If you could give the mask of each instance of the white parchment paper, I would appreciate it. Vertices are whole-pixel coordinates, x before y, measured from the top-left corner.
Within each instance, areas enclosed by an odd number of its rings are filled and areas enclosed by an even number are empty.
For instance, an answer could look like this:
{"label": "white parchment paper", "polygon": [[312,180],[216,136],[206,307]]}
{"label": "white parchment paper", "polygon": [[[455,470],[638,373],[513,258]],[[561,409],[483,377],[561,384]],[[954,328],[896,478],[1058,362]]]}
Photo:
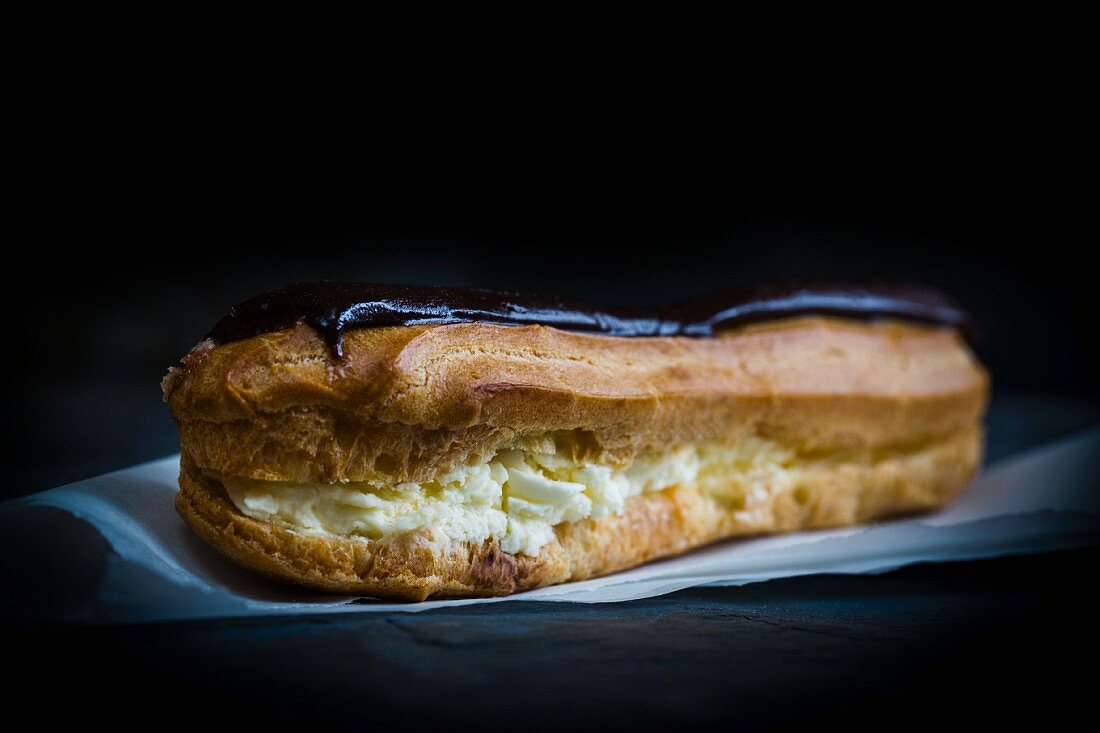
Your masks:
{"label": "white parchment paper", "polygon": [[[127,623],[224,617],[330,613],[414,612],[477,603],[551,601],[594,603],[640,599],[699,585],[731,585],[815,573],[875,573],[918,562],[960,560],[1085,546],[1095,541],[1100,527],[1100,430],[1096,429],[1004,461],[987,470],[957,501],[939,513],[868,526],[734,541],[606,577],[537,590],[500,599],[455,600],[405,604],[316,595],[262,579],[233,565],[197,539],[176,514],[172,503],[177,489],[178,455],[0,504],[0,535],[19,538],[16,555],[54,558],[46,577],[37,577],[64,602],[23,597],[25,615],[28,600],[39,618],[84,623]],[[70,514],[96,531],[74,532],[71,520],[62,527],[57,509]]]}

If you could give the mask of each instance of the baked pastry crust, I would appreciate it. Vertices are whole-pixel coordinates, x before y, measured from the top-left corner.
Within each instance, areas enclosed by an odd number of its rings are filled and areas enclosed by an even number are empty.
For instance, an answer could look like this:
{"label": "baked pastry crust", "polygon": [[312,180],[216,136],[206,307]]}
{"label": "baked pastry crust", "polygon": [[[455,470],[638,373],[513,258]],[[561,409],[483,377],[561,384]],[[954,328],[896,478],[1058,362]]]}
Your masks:
{"label": "baked pastry crust", "polygon": [[774,494],[747,513],[727,506],[686,485],[628,498],[623,514],[556,525],[555,539],[534,556],[505,553],[495,538],[476,543],[433,537],[430,530],[405,533],[385,540],[321,536],[302,533],[244,515],[234,506],[217,480],[201,473],[186,456],[182,462],[177,509],[199,536],[229,558],[263,575],[320,590],[372,597],[417,601],[429,598],[496,596],[607,574],[655,559],[673,556],[721,539],[804,529],[847,525],[932,508],[943,504],[969,483],[981,459],[981,431],[975,426],[924,448],[864,465],[843,463],[815,467],[792,490]]}
{"label": "baked pastry crust", "polygon": [[[223,345],[203,342],[164,381],[164,393],[180,431],[183,458],[177,509],[200,536],[230,558],[261,573],[322,590],[401,599],[498,595],[607,573],[728,537],[846,524],[939,506],[968,484],[981,459],[981,423],[989,378],[954,330],[903,323],[809,317],[742,327],[711,338],[622,338],[568,332],[541,326],[499,326],[480,323],[372,328],[346,333],[343,360],[334,361],[316,332],[304,325]],[[695,441],[736,442],[754,437],[770,439],[793,451],[804,474],[795,489],[774,494],[748,512],[724,504],[688,485],[628,498],[623,514],[556,525],[556,539],[534,556],[507,554],[494,539],[474,544],[432,536],[431,528],[377,540],[307,534],[243,515],[228,498],[217,476],[317,483],[426,481],[460,464],[482,462],[508,447],[563,454],[577,461],[627,466],[637,454]]]}
{"label": "baked pastry crust", "polygon": [[918,443],[976,424],[985,409],[988,379],[955,331],[891,322],[869,324],[839,319],[802,318],[733,330],[715,338],[622,338],[567,332],[541,326],[513,327],[474,323],[441,326],[371,328],[346,334],[342,362],[332,360],[321,337],[305,326],[218,346],[204,341],[165,379],[164,392],[180,431],[182,449],[200,466],[227,475],[300,482],[425,481],[461,463],[482,461],[505,447],[556,448],[579,460],[624,465],[638,452],[660,450],[673,443],[713,439],[734,441],[753,435],[775,439],[802,452],[866,449]]}

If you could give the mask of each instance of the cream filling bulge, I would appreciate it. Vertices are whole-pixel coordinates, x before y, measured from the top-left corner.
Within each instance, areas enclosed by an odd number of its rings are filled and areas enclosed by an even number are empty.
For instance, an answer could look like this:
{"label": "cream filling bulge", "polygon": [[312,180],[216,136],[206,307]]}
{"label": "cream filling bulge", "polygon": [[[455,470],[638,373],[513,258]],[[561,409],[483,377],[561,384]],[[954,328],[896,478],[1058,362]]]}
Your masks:
{"label": "cream filling bulge", "polygon": [[777,492],[793,487],[797,477],[791,468],[793,452],[770,440],[751,438],[735,444],[711,443],[687,444],[659,454],[640,455],[625,470],[592,463],[578,464],[560,455],[509,449],[478,465],[464,466],[426,483],[375,484],[371,483],[301,484],[229,477],[222,480],[232,501],[246,515],[310,534],[378,539],[414,530],[430,529],[434,536],[463,541],[499,540],[505,553],[533,555],[554,539],[554,527],[562,523],[620,514],[628,497],[688,484],[745,512]]}

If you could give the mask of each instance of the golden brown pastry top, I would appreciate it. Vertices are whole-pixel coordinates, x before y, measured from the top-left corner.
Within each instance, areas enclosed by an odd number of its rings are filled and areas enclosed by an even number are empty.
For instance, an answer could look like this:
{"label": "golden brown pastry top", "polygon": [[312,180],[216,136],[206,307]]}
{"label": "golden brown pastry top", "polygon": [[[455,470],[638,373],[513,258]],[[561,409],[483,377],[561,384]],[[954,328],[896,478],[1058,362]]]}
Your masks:
{"label": "golden brown pastry top", "polygon": [[753,433],[781,440],[804,452],[888,447],[941,437],[979,420],[985,405],[988,378],[955,330],[896,322],[867,323],[835,318],[807,317],[743,327],[706,339],[675,337],[625,338],[569,332],[543,326],[501,326],[480,323],[372,328],[347,333],[342,360],[335,360],[313,328],[301,326],[222,345],[200,343],[164,381],[165,397],[180,428],[183,447],[202,469],[256,477],[336,481],[422,478],[451,464],[510,445],[547,441],[588,456],[626,460],[635,452],[687,440],[727,438]]}

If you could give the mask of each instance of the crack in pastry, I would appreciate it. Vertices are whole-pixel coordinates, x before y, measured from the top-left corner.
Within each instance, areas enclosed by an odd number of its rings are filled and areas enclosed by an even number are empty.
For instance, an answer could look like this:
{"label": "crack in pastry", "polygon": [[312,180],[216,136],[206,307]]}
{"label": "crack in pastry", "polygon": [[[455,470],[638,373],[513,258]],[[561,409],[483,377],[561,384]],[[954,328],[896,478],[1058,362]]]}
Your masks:
{"label": "crack in pastry", "polygon": [[231,477],[221,479],[233,504],[244,514],[307,533],[380,539],[427,527],[449,539],[467,541],[498,540],[504,552],[534,555],[554,537],[553,528],[560,523],[622,514],[624,503],[630,496],[698,482],[702,485],[708,476],[735,477],[750,486],[749,497],[768,491],[781,481],[782,466],[788,462],[776,445],[757,440],[730,446],[686,445],[660,455],[640,456],[624,469],[593,463],[577,463],[562,455],[505,449],[485,462],[460,467],[427,482],[379,483],[352,482],[337,484],[280,482]]}

